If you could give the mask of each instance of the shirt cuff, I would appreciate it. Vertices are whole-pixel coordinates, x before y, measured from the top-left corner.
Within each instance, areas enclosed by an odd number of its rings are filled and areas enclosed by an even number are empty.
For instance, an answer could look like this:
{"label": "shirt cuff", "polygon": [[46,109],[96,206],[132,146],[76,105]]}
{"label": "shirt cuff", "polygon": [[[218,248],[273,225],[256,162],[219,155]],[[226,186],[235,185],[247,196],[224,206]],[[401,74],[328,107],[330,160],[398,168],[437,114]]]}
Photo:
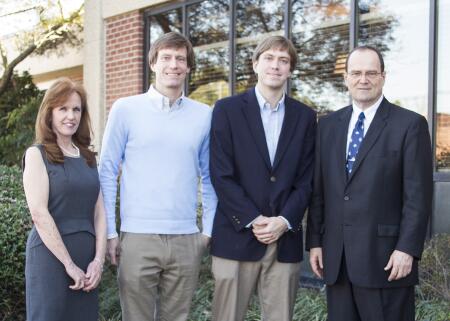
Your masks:
{"label": "shirt cuff", "polygon": [[116,233],[110,233],[112,234],[108,234],[107,237],[108,240],[118,237],[118,234]]}
{"label": "shirt cuff", "polygon": [[257,216],[257,217],[245,226],[245,228],[251,228],[253,223],[255,222],[260,215]]}
{"label": "shirt cuff", "polygon": [[291,224],[289,222],[286,218],[282,216],[277,216],[280,218],[285,221],[286,224],[288,228],[288,230],[291,230],[292,228]]}

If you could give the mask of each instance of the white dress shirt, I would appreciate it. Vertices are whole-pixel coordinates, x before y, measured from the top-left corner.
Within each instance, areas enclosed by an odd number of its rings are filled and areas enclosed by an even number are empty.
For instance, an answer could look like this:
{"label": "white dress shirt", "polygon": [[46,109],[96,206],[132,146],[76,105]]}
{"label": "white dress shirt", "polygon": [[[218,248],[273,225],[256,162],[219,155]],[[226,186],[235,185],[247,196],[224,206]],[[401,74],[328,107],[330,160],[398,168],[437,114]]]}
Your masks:
{"label": "white dress shirt", "polygon": [[384,97],[382,94],[379,99],[375,103],[369,107],[363,110],[354,102],[352,106],[353,110],[348,129],[346,149],[346,158],[348,154],[348,149],[352,134],[354,128],[358,120],[358,118],[361,112],[364,112],[365,117],[364,120],[364,131],[363,136],[364,138],[376,113]]}

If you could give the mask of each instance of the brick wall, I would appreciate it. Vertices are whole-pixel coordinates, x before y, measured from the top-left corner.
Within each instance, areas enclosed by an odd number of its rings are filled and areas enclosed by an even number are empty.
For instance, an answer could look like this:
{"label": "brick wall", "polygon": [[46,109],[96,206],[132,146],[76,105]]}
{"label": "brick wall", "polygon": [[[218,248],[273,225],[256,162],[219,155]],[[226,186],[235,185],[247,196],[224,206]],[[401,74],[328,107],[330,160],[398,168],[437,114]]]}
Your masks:
{"label": "brick wall", "polygon": [[121,15],[109,18],[105,20],[106,31],[106,39],[105,68],[106,74],[105,85],[106,107],[108,111],[111,107],[112,103],[121,97],[142,93],[143,79],[143,66],[144,24],[142,15],[138,10]]}

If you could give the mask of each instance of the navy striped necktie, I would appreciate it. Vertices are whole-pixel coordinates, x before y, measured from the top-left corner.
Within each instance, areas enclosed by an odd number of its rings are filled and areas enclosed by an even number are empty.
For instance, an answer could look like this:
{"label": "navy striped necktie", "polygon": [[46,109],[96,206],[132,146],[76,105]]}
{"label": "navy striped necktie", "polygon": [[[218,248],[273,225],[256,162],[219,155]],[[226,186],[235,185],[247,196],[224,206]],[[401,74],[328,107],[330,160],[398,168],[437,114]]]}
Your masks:
{"label": "navy striped necktie", "polygon": [[358,151],[364,136],[364,122],[365,116],[363,111],[359,115],[358,119],[353,130],[349,144],[347,158],[346,168],[347,174],[351,174],[354,162],[355,162]]}

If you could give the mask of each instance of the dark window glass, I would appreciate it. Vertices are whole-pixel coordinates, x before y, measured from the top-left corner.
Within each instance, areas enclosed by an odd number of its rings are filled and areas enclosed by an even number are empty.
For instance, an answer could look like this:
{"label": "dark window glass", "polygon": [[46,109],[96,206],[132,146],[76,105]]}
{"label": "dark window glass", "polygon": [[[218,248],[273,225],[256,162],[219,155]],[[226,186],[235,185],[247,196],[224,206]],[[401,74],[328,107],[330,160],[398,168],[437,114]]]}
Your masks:
{"label": "dark window glass", "polygon": [[437,66],[437,88],[436,141],[436,161],[438,171],[445,171],[450,172],[450,85],[450,61],[449,57],[450,47],[450,38],[448,32],[450,29],[450,0],[442,0],[438,2],[438,43]]}
{"label": "dark window glass", "polygon": [[182,33],[182,12],[181,8],[176,9],[159,14],[151,16],[150,21],[150,42],[155,40],[162,35],[169,32],[174,31]]}
{"label": "dark window glass", "polygon": [[252,58],[253,52],[258,42],[269,35],[284,35],[283,26],[285,0],[238,0],[236,7],[236,57],[235,55],[236,80],[235,89],[237,93],[243,92],[256,84],[257,79],[253,71],[252,62]]}
{"label": "dark window glass", "polygon": [[[171,31],[174,31],[182,33],[182,12],[181,7],[177,9],[172,10],[159,14],[153,15],[150,17],[149,32],[149,41],[150,45],[158,38],[162,35]],[[151,84],[154,79],[154,75],[153,72],[149,71],[149,84]],[[146,65],[148,65],[148,57],[145,57]]]}
{"label": "dark window glass", "polygon": [[194,47],[196,58],[196,67],[191,72],[189,78],[189,97],[212,106],[218,99],[229,96],[229,86],[228,82],[229,68],[229,5],[227,1],[208,0],[188,7],[188,23],[189,37]]}
{"label": "dark window glass", "polygon": [[344,68],[346,56],[349,50],[350,0],[332,1],[298,0],[294,0],[292,4],[292,40],[298,52],[298,65],[291,78],[292,96],[315,108],[321,115],[349,104],[349,98],[343,79]]}
{"label": "dark window glass", "polygon": [[399,0],[395,1],[383,0],[366,0],[359,2],[360,19],[359,38],[359,43],[376,47],[382,52],[385,62],[386,80],[383,92],[388,100],[401,106],[417,112],[425,116],[428,114],[428,80],[429,6],[430,1],[416,0]]}

